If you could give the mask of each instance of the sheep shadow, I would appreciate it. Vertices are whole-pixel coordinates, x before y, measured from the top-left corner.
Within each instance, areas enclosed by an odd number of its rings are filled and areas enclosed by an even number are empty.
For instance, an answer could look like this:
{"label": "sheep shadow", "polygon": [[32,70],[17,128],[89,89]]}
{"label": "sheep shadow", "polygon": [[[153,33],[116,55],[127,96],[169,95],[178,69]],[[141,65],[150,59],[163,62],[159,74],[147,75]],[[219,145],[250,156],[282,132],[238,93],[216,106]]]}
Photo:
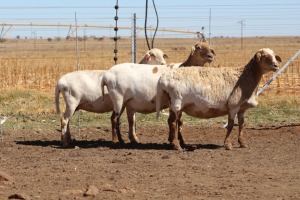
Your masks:
{"label": "sheep shadow", "polygon": [[93,148],[97,148],[102,147],[111,148],[112,145],[110,141],[106,141],[102,139],[98,139],[100,140],[84,140],[76,141],[78,140],[73,140],[72,144],[67,148],[63,148],[60,140],[44,140],[46,141],[40,140],[35,140],[19,141],[15,141],[16,144],[21,145],[35,146],[46,147],[50,147],[58,149],[73,149],[76,147],[82,148],[84,149]]}
{"label": "sheep shadow", "polygon": [[213,150],[223,148],[223,146],[214,144],[200,144],[196,145],[197,149],[202,149]]}
{"label": "sheep shadow", "polygon": [[[19,141],[15,141],[16,144],[19,145],[37,146],[42,147],[49,147],[59,149],[73,149],[77,147],[82,148],[80,149],[99,148],[120,149],[129,149],[134,150],[132,149],[141,150],[173,150],[173,149],[170,144],[164,143],[140,143],[134,144],[130,143],[120,144],[114,144],[110,141],[107,141],[103,139],[99,139],[97,140],[73,140],[73,141],[69,148],[64,148],[61,146],[61,142],[58,140],[35,140]],[[221,148],[223,147],[218,145],[212,144],[198,144],[196,145],[190,145],[193,147],[184,149],[186,151],[192,151],[196,149],[210,149],[212,150]]]}
{"label": "sheep shadow", "polygon": [[120,144],[113,144],[112,141],[107,141],[103,139],[99,139],[97,140],[73,140],[69,147],[67,148],[63,148],[60,141],[58,140],[35,140],[19,141],[15,141],[16,144],[19,145],[37,146],[42,147],[49,147],[59,149],[73,149],[77,147],[81,149],[101,148],[118,149],[124,149],[151,150],[171,150],[171,146],[165,143],[164,144],[150,143],[142,143],[134,144],[130,143]]}

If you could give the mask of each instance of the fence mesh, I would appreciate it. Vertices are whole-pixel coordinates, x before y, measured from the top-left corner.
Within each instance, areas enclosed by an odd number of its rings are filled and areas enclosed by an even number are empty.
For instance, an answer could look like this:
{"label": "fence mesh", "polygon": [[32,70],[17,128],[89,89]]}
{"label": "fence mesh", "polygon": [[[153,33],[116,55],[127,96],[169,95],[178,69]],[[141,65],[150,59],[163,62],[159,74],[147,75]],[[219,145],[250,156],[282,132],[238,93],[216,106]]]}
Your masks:
{"label": "fence mesh", "polygon": [[[55,86],[59,78],[66,73],[77,70],[76,59],[76,42],[74,37],[65,37],[43,38],[39,37],[31,38],[10,38],[2,39],[0,45],[0,89],[3,91],[13,89],[19,89],[45,91],[52,95]],[[244,38],[242,49],[240,38],[231,38],[217,37],[211,39],[211,47],[216,51],[216,59],[208,66],[215,67],[231,67],[244,66],[253,56],[258,49],[267,47],[273,49],[282,58],[283,64],[289,60],[300,47],[300,37],[260,37]],[[294,123],[299,122],[300,114],[300,58],[296,58],[289,66],[259,97],[259,101],[260,105],[271,105],[274,110],[278,109],[278,104],[291,104],[287,109],[297,116],[290,120]],[[79,66],[80,70],[102,69],[106,70],[110,68],[114,65],[114,52],[115,42],[112,37],[106,36],[97,37],[93,36],[87,37],[83,34],[78,36],[78,44]],[[183,33],[170,36],[164,32],[159,32],[155,40],[154,47],[162,49],[169,56],[168,63],[183,62],[188,56],[193,45],[200,40],[197,36]],[[128,30],[128,35],[119,35],[118,46],[118,63],[131,62],[132,56],[130,30]],[[137,43],[137,61],[138,63],[147,50],[145,38],[138,34]],[[274,74],[270,74],[262,78],[261,86],[268,81]]]}

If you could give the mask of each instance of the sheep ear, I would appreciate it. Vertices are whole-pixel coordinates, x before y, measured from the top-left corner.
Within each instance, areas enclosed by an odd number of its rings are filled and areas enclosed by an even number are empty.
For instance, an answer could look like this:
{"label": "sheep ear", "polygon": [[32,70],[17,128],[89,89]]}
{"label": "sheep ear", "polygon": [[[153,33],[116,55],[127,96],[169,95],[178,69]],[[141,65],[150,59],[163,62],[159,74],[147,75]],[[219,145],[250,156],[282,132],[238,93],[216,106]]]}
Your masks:
{"label": "sheep ear", "polygon": [[210,49],[210,50],[215,57],[216,55],[214,49]]}
{"label": "sheep ear", "polygon": [[202,50],[202,48],[201,44],[197,43],[195,46],[195,50],[196,49]]}
{"label": "sheep ear", "polygon": [[195,51],[195,46],[192,46],[190,55],[193,55]]}
{"label": "sheep ear", "polygon": [[151,55],[149,54],[146,55],[146,60],[149,61],[151,60]]}
{"label": "sheep ear", "polygon": [[150,51],[149,55],[150,53],[150,56],[153,56],[155,58],[156,57],[155,54]]}
{"label": "sheep ear", "polygon": [[275,57],[278,62],[282,62],[281,58],[279,57],[281,56],[276,55]]}
{"label": "sheep ear", "polygon": [[260,60],[262,55],[262,51],[261,53],[260,51],[256,53],[255,55],[255,59],[258,63]]}
{"label": "sheep ear", "polygon": [[167,54],[164,53],[163,56],[163,58],[169,58]]}

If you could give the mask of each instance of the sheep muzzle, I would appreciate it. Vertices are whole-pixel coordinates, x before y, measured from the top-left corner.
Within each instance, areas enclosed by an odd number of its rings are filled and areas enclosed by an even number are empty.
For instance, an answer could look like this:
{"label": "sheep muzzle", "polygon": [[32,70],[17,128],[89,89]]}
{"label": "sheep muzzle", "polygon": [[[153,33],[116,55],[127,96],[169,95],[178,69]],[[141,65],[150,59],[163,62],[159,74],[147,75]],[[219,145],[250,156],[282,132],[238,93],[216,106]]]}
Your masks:
{"label": "sheep muzzle", "polygon": [[275,64],[274,63],[271,67],[271,68],[273,71],[277,71],[279,68],[279,66]]}
{"label": "sheep muzzle", "polygon": [[210,64],[214,59],[214,56],[212,55],[207,55],[207,59]]}

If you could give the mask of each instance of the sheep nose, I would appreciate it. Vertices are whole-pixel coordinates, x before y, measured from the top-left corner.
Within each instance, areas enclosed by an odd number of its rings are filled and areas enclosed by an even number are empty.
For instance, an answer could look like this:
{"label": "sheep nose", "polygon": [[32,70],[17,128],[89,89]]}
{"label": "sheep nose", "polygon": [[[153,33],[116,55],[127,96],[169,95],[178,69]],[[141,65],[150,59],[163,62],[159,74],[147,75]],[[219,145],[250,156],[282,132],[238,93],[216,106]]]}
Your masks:
{"label": "sheep nose", "polygon": [[274,63],[272,67],[275,71],[279,69],[278,65]]}

